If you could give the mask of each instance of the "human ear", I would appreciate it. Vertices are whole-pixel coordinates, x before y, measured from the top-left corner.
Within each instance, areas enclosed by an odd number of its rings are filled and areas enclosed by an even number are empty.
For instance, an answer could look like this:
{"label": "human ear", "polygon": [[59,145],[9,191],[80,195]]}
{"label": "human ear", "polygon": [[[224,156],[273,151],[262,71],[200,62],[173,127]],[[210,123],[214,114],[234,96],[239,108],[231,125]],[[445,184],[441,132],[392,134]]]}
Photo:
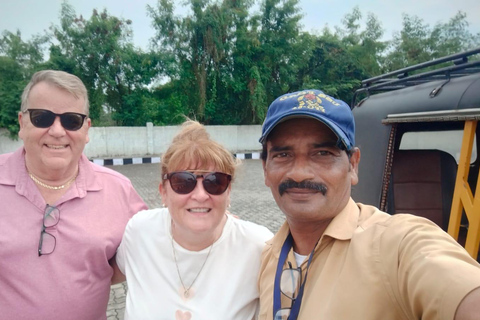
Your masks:
{"label": "human ear", "polygon": [[349,159],[350,166],[351,182],[352,185],[356,185],[359,181],[358,176],[358,168],[360,160],[361,155],[360,153],[360,149],[356,147],[354,147],[351,152]]}

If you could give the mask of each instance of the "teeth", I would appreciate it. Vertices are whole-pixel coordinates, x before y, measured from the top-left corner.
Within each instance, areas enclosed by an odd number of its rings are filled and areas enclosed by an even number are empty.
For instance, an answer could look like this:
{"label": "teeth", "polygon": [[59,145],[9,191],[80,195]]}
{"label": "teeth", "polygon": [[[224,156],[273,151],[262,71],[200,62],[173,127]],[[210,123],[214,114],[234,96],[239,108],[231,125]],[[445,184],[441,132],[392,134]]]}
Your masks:
{"label": "teeth", "polygon": [[47,145],[48,148],[57,149],[62,149],[67,147],[63,145],[62,145]]}
{"label": "teeth", "polygon": [[196,213],[205,213],[209,211],[209,209],[207,208],[193,208],[188,210],[191,212]]}

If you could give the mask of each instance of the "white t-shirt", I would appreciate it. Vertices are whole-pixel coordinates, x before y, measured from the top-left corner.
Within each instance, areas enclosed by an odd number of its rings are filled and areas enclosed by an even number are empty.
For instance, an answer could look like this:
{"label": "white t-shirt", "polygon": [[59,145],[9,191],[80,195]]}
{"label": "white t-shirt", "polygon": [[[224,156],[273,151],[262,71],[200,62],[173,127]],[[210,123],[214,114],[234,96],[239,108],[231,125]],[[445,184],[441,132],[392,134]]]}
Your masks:
{"label": "white t-shirt", "polygon": [[168,209],[154,209],[139,212],[129,222],[117,253],[116,261],[121,271],[126,275],[128,286],[126,301],[125,320],[134,319],[216,320],[218,319],[239,320],[253,319],[258,311],[258,296],[257,280],[260,264],[260,256],[265,243],[274,235],[265,227],[229,216],[219,239],[214,243],[209,256],[202,271],[198,274],[207,256],[210,247],[198,252],[186,250],[175,242],[176,257],[180,274],[187,289],[198,275],[189,293],[189,297],[185,298],[174,260],[170,230],[171,219]]}

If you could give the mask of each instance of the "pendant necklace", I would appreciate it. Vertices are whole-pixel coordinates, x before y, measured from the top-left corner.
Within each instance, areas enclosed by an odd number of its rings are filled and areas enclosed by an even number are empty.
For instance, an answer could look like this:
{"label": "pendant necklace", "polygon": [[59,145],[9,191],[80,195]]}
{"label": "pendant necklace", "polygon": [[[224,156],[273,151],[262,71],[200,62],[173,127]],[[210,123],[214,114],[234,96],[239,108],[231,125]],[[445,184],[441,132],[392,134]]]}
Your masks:
{"label": "pendant necklace", "polygon": [[68,181],[64,184],[59,186],[51,186],[44,183],[39,180],[30,172],[28,172],[29,175],[32,180],[37,184],[48,189],[53,190],[58,190],[63,189],[71,184],[76,179],[78,175],[78,170],[77,172],[73,178]]}
{"label": "pendant necklace", "polygon": [[172,249],[175,263],[178,275],[183,288],[183,295],[185,299],[188,299],[190,295],[190,290],[194,284],[204,267],[207,261],[211,251],[213,247],[213,242],[209,249],[208,253],[200,269],[192,282],[188,288],[185,285],[182,278],[180,273],[179,268],[177,261],[175,248],[174,247],[173,232],[171,233],[172,245]]}

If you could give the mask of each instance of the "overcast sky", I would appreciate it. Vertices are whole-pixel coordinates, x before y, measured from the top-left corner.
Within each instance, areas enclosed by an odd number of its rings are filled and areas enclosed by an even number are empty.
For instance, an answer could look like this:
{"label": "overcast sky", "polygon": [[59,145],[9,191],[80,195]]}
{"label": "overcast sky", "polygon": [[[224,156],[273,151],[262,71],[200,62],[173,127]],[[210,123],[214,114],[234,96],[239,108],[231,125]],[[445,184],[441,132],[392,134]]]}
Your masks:
{"label": "overcast sky", "polygon": [[[326,25],[332,28],[341,24],[341,19],[357,5],[364,16],[370,12],[376,15],[385,30],[384,39],[391,39],[394,32],[402,29],[402,14],[416,15],[432,26],[439,22],[446,22],[459,11],[467,12],[467,19],[470,25],[470,30],[474,33],[480,33],[480,0],[345,0],[300,0],[300,4],[304,17],[301,23],[306,31],[320,30]],[[41,33],[53,24],[58,26],[61,0],[0,0],[0,31],[6,30],[14,32],[18,29],[22,32],[22,39],[27,42],[33,34]],[[133,20],[134,43],[146,50],[150,38],[155,34],[151,24],[151,20],[146,14],[146,4],[155,5],[156,0],[68,0],[74,7],[77,15],[82,14],[85,18],[90,18],[94,8],[101,10],[105,8],[111,15]],[[177,13],[187,12],[179,5],[184,1],[177,1]]]}

